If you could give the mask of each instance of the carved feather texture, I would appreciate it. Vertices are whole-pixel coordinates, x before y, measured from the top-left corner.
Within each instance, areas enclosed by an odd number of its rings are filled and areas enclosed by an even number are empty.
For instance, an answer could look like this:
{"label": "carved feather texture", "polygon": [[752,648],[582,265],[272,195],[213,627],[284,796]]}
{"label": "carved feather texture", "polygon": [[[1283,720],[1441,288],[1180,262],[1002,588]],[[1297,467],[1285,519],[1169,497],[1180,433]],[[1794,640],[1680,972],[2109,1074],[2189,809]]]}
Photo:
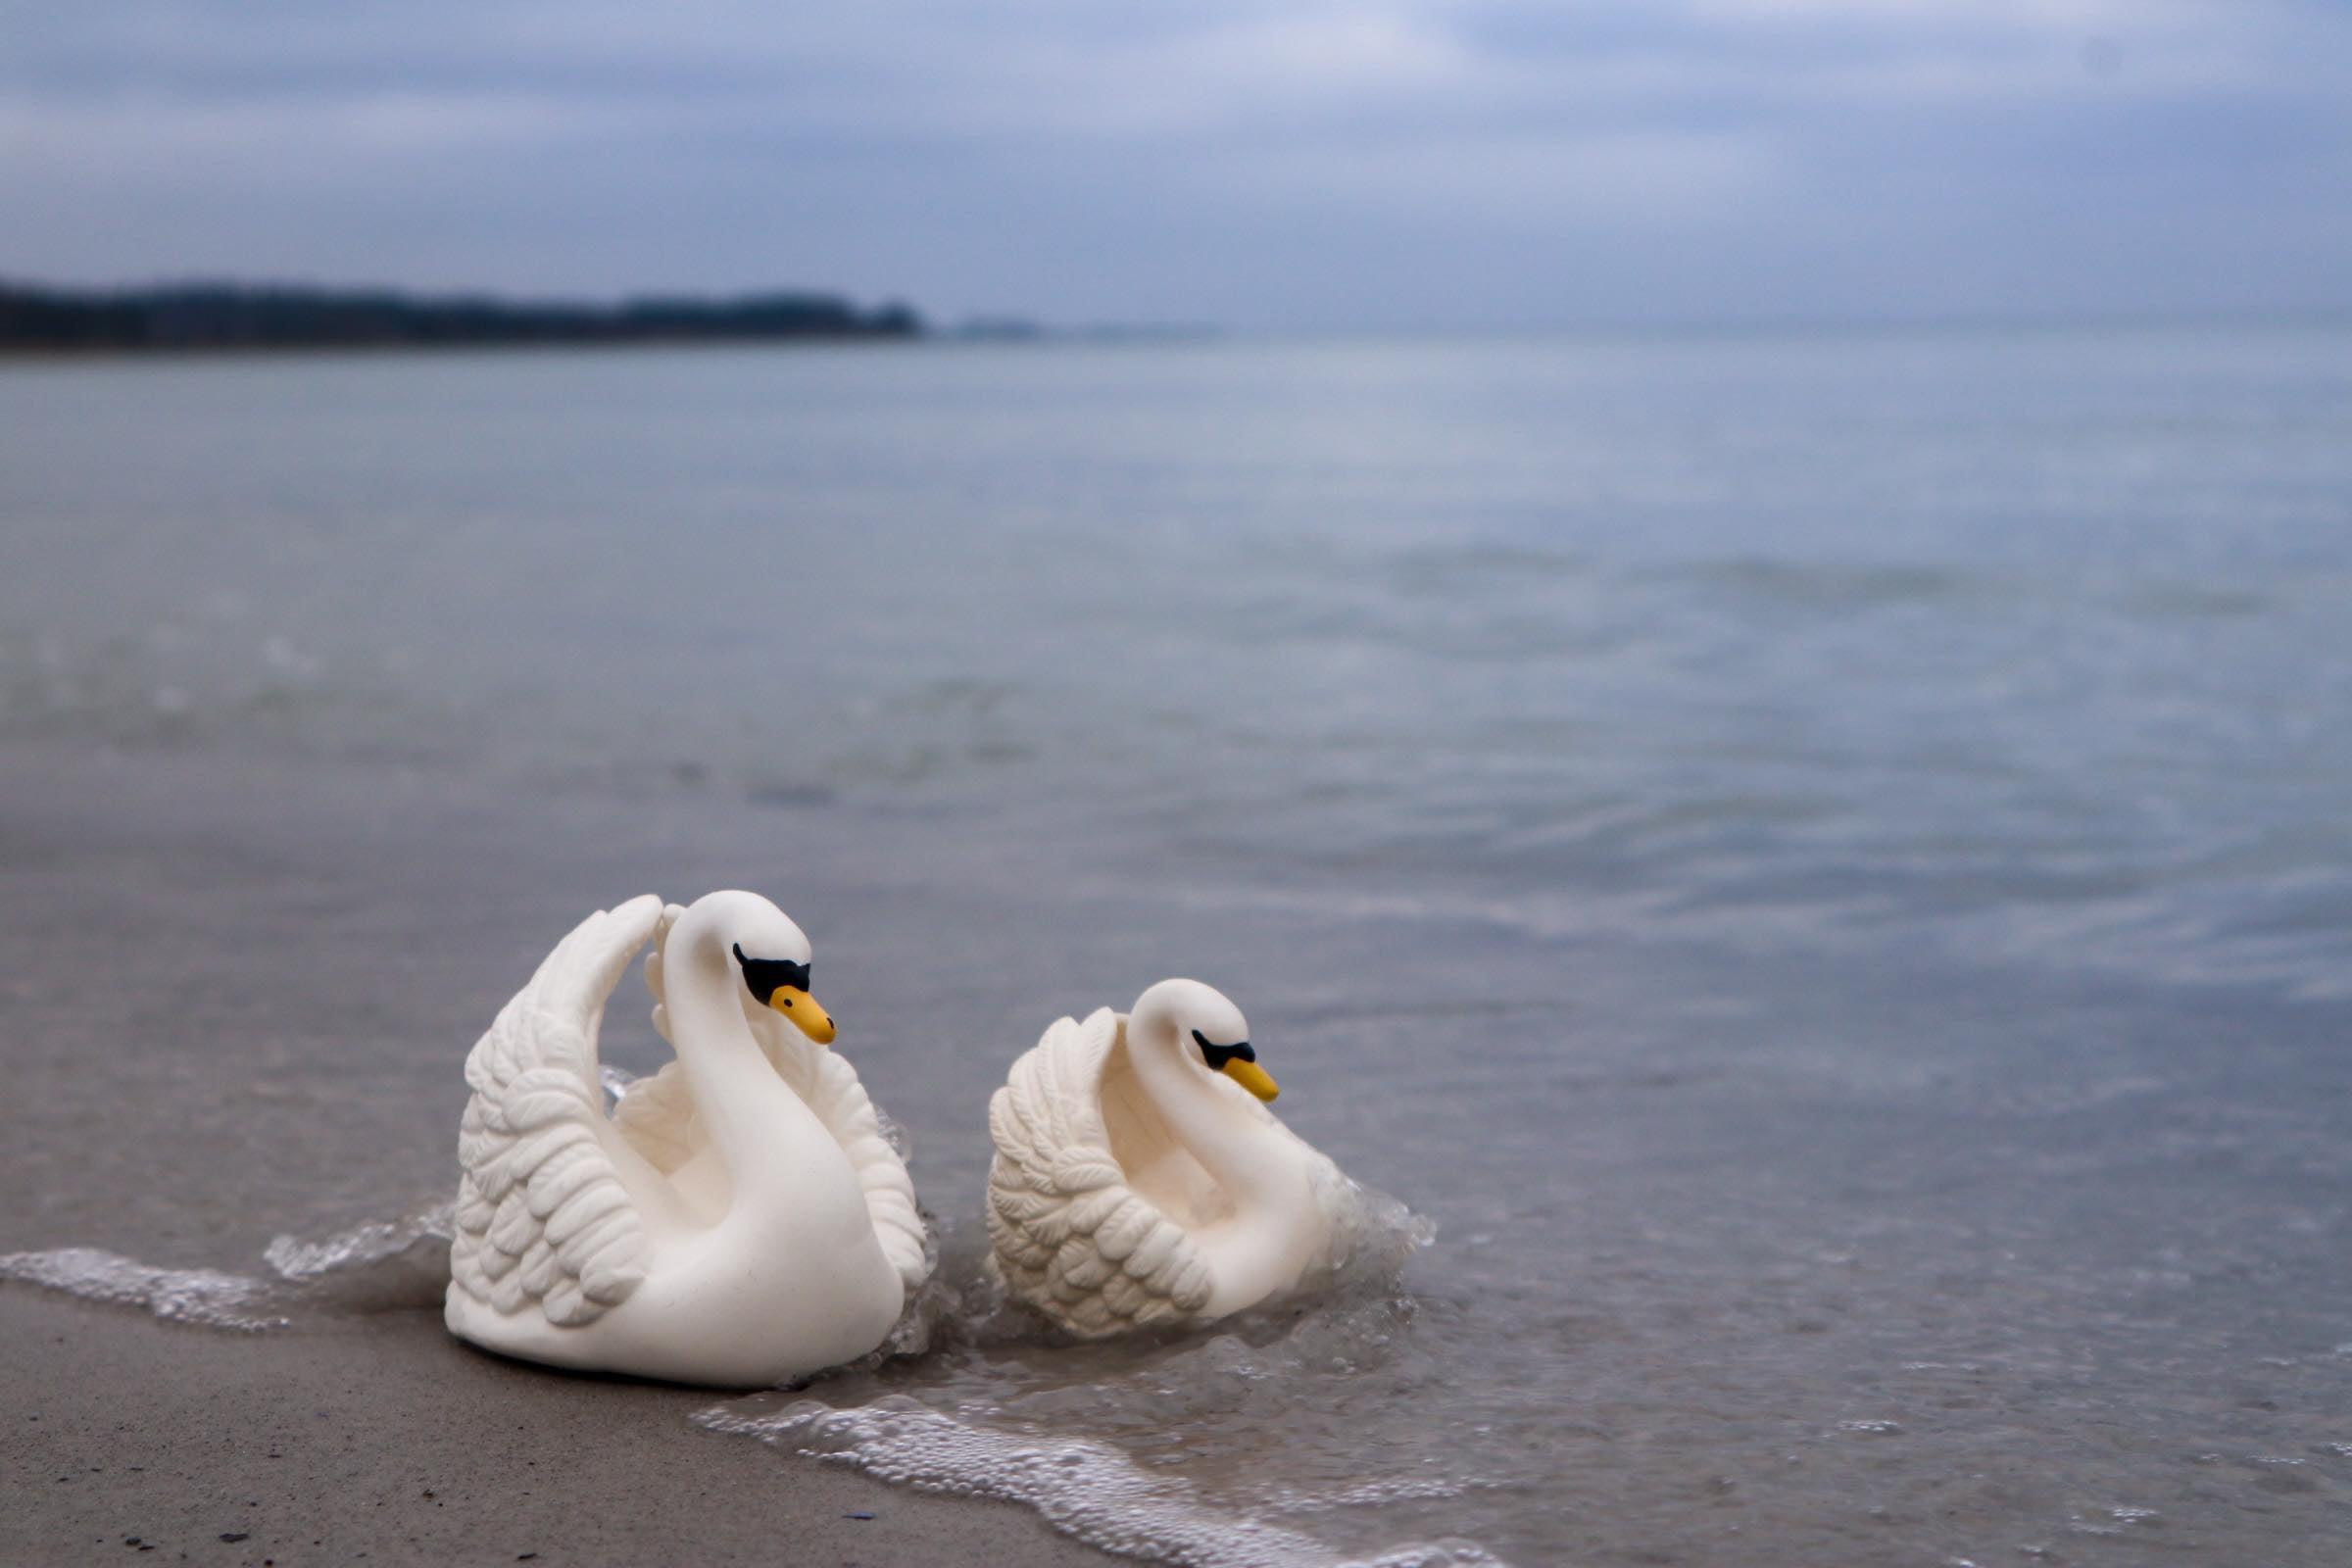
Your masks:
{"label": "carved feather texture", "polygon": [[550,1321],[564,1327],[587,1324],[628,1297],[645,1277],[649,1252],[643,1222],[608,1150],[597,1048],[605,1003],[633,956],[654,932],[662,912],[662,901],[650,894],[590,916],[562,941],[500,1013],[469,1054],[465,1074],[472,1092],[459,1132],[461,1178],[452,1244],[452,1276],[462,1290],[505,1313],[536,1300]]}
{"label": "carved feather texture", "polygon": [[[927,1278],[926,1232],[905,1163],[882,1130],[879,1116],[851,1062],[831,1050],[815,1045],[779,1015],[760,1009],[750,1014],[751,1033],[781,1078],[809,1106],[843,1150],[858,1177],[876,1235],[886,1257],[911,1294]],[[664,1175],[674,1170],[700,1147],[702,1136],[683,1067],[674,1061],[632,1086],[615,1110],[614,1123],[632,1146]],[[673,904],[662,912],[645,967],[645,979],[656,1000],[652,1020],[665,1042],[671,1043],[662,969],[663,949],[670,929],[683,908]]]}
{"label": "carved feather texture", "polygon": [[1104,1072],[1125,1021],[1107,1007],[1079,1022],[1066,1016],[1048,1027],[1037,1046],[1021,1057],[990,1102],[990,1127],[997,1153],[992,1163],[987,1221],[998,1265],[1013,1295],[1071,1332],[1092,1338],[1196,1315],[1205,1305],[1212,1287],[1206,1261],[1182,1228],[1132,1188],[1111,1150],[1101,1107]]}

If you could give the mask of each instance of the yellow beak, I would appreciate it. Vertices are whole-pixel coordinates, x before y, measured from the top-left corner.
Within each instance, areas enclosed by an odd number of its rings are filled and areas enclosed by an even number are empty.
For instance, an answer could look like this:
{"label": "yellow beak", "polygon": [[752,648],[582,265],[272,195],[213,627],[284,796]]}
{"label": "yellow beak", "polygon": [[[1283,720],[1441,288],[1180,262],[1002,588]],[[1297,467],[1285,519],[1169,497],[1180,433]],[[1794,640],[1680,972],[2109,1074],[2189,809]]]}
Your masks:
{"label": "yellow beak", "polygon": [[781,986],[770,995],[769,1005],[791,1021],[811,1040],[820,1045],[829,1045],[836,1037],[836,1026],[830,1014],[807,991],[795,986]]}
{"label": "yellow beak", "polygon": [[1236,1057],[1225,1062],[1220,1071],[1239,1083],[1261,1102],[1273,1102],[1281,1091],[1275,1080],[1254,1062]]}

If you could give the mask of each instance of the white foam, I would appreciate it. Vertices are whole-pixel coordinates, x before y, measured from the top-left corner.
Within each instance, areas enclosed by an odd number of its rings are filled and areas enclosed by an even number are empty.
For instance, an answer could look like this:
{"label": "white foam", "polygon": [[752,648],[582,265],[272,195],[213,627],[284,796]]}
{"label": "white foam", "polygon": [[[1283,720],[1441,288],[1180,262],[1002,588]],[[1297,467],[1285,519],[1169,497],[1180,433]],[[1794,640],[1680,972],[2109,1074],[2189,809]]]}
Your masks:
{"label": "white foam", "polygon": [[862,1407],[838,1410],[815,1399],[797,1398],[763,1410],[751,1400],[705,1409],[693,1418],[709,1431],[748,1436],[794,1452],[849,1464],[877,1479],[936,1494],[1015,1502],[1033,1508],[1055,1530],[1106,1551],[1191,1568],[1434,1568],[1440,1564],[1470,1568],[1498,1564],[1491,1554],[1469,1544],[1399,1547],[1371,1558],[1348,1557],[1296,1531],[1205,1508],[1175,1479],[1148,1474],[1105,1443],[1026,1439],[960,1421],[895,1395]]}
{"label": "white foam", "polygon": [[0,1277],[69,1294],[85,1299],[141,1307],[167,1320],[241,1332],[259,1332],[287,1327],[288,1319],[274,1309],[274,1289],[263,1280],[208,1269],[172,1269],[154,1266],[100,1249],[71,1248],[0,1255]]}
{"label": "white foam", "polygon": [[316,1242],[280,1235],[264,1252],[270,1278],[216,1270],[163,1268],[100,1249],[73,1248],[0,1255],[0,1277],[95,1301],[141,1307],[166,1320],[241,1333],[290,1328],[304,1309],[367,1311],[436,1305],[448,1278],[447,1257],[451,1204],[442,1201],[391,1221],[371,1222]]}
{"label": "white foam", "polygon": [[454,1201],[445,1200],[416,1209],[391,1222],[370,1222],[320,1241],[305,1242],[286,1234],[275,1238],[265,1251],[265,1262],[306,1300],[349,1310],[378,1310],[438,1305],[448,1283]]}

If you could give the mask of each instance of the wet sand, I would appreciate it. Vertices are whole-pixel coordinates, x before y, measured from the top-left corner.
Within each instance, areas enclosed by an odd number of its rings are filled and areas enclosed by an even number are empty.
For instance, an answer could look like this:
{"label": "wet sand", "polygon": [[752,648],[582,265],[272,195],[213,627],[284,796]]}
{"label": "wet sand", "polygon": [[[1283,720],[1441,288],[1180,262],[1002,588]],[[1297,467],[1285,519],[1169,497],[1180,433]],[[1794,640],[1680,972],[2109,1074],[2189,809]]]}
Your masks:
{"label": "wet sand", "polygon": [[335,1331],[231,1336],[143,1319],[126,1311],[13,1289],[0,1294],[0,1407],[8,1410],[0,1559],[24,1563],[80,1561],[152,1544],[159,1559],[216,1563],[320,1562],[841,1564],[1073,1563],[1103,1560],[1020,1510],[926,1496],[810,1462],[783,1468],[763,1447],[699,1432],[685,1418],[711,1396],[650,1385],[555,1377],[469,1351],[447,1337],[429,1312],[387,1314]]}

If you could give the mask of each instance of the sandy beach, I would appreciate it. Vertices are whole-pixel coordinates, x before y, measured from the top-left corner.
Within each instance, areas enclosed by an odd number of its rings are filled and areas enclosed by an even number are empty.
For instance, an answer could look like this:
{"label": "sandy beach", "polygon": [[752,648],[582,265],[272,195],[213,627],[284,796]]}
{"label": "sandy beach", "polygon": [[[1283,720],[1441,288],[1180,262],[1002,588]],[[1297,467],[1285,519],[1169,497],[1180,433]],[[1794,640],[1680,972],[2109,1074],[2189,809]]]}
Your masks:
{"label": "sandy beach", "polygon": [[735,1564],[1078,1563],[1105,1560],[1024,1511],[927,1496],[833,1467],[783,1467],[763,1447],[695,1431],[684,1418],[709,1396],[631,1383],[558,1378],[465,1350],[424,1311],[389,1315],[356,1331],[245,1338],[143,1320],[118,1309],[15,1292],[0,1297],[0,1398],[10,1412],[0,1559],[23,1564],[76,1562],[152,1546],[158,1560],[230,1564],[347,1562],[589,1563],[685,1561]]}

